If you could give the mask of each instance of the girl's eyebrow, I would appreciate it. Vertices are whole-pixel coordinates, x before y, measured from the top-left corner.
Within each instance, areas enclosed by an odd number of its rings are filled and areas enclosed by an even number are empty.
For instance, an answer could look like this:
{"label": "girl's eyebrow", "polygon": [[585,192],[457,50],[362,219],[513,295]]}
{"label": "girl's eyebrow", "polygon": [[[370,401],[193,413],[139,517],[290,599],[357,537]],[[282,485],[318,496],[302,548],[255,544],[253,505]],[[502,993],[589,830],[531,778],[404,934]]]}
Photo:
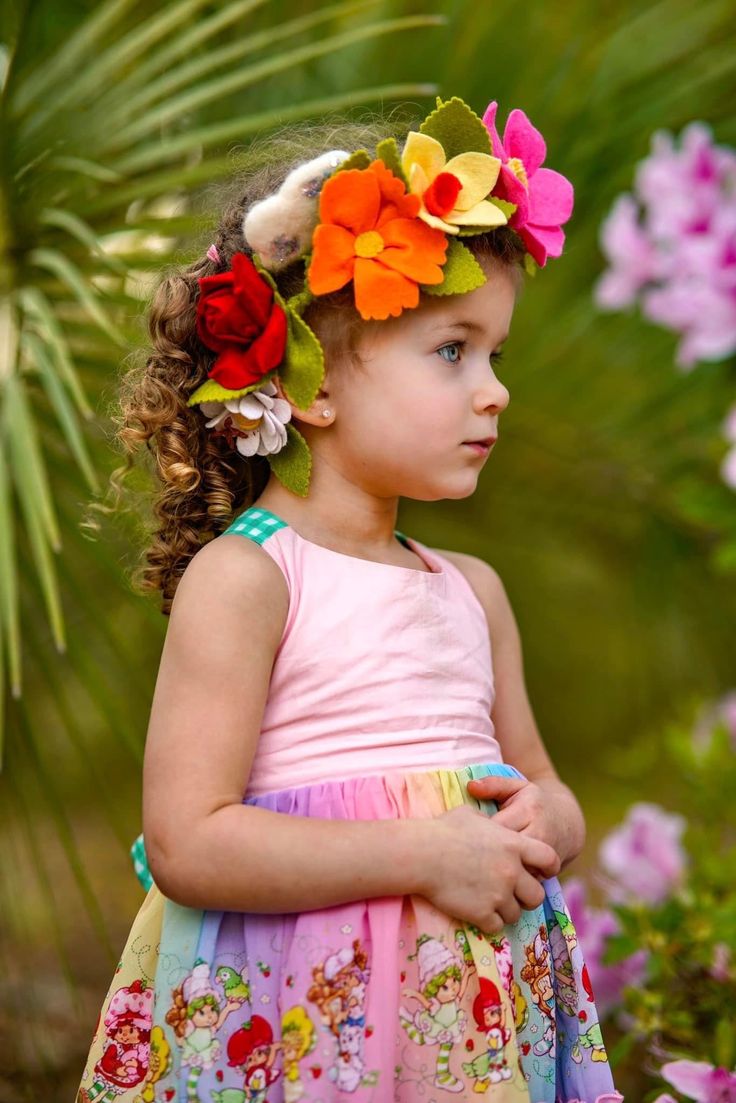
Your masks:
{"label": "girl's eyebrow", "polygon": [[[467,331],[485,334],[485,328],[472,320],[459,320],[452,322],[448,322],[443,325],[443,328],[452,329],[463,329]],[[509,338],[509,333],[507,333],[497,344],[501,345]]]}

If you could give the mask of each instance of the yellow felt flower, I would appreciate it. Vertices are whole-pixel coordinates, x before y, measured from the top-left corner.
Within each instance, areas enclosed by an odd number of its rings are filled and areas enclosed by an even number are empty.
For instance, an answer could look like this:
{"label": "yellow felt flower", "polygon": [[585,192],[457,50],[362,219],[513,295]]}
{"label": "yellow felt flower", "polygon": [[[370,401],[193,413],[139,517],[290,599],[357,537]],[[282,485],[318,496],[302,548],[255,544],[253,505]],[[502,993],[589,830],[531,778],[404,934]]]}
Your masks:
{"label": "yellow felt flower", "polygon": [[402,167],[408,181],[410,192],[419,196],[422,204],[418,216],[431,226],[456,235],[461,226],[483,226],[492,227],[507,224],[507,217],[500,208],[486,199],[496,183],[501,167],[501,159],[487,154],[471,151],[454,156],[448,161],[441,143],[426,134],[412,131],[408,134],[402,154]]}

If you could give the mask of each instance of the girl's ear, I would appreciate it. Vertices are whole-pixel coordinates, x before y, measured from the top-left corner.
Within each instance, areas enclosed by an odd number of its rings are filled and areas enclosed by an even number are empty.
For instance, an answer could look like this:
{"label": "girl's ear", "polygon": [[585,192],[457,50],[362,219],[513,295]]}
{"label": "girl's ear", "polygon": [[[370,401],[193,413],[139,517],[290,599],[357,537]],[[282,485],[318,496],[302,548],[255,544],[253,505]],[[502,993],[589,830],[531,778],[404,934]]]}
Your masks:
{"label": "girl's ear", "polygon": [[324,427],[330,425],[334,421],[336,412],[332,401],[328,392],[321,387],[311,406],[304,410],[300,408],[290,400],[284,391],[279,377],[277,373],[271,378],[277,390],[278,396],[288,403],[292,412],[292,416],[303,422],[310,424]]}

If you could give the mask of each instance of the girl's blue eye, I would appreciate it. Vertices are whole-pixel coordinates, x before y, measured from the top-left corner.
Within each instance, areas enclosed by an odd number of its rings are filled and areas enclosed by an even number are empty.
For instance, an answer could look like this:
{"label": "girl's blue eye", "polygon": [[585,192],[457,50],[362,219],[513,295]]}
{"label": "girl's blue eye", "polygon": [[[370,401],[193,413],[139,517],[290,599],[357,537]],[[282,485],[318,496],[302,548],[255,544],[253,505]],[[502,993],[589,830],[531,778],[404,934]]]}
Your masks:
{"label": "girl's blue eye", "polygon": [[[465,342],[450,342],[437,350],[441,356],[447,349],[455,349],[459,350]],[[455,358],[448,359],[443,356],[449,363],[457,363],[459,359],[459,355]]]}
{"label": "girl's blue eye", "polygon": [[[460,358],[459,351],[457,356],[448,358],[442,355],[446,350],[451,349],[460,350],[464,347],[465,341],[457,341],[448,343],[438,349],[437,352],[449,363],[457,363]],[[497,352],[493,352],[490,357],[490,364],[498,363],[503,357],[503,350]]]}

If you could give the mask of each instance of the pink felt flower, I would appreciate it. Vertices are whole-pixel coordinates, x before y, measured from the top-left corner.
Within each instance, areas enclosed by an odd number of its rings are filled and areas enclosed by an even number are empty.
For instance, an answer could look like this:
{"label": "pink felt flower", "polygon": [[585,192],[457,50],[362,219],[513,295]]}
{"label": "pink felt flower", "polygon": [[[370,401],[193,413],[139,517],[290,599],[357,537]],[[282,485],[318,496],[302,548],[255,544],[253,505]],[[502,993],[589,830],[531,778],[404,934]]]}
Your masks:
{"label": "pink felt flower", "polygon": [[501,160],[501,169],[498,180],[491,194],[516,204],[517,208],[508,223],[521,237],[534,260],[542,267],[546,264],[547,256],[558,257],[561,253],[566,235],[560,226],[571,217],[574,201],[573,186],[567,178],[552,169],[541,167],[546,157],[546,144],[540,132],[533,126],[524,112],[514,108],[507,118],[502,141],[499,137],[495,125],[497,102],[492,100],[482,117],[491,138],[493,155]]}
{"label": "pink felt flower", "polygon": [[721,1066],[717,1068],[708,1063],[685,1060],[679,1060],[662,1065],[660,1075],[687,1098],[702,1103],[736,1103],[736,1070],[730,1072]]}
{"label": "pink felt flower", "polygon": [[686,826],[683,816],[669,813],[657,805],[649,802],[637,802],[630,806],[624,822],[605,837],[599,849],[599,863],[612,880],[608,887],[610,899],[614,901],[639,900],[655,905],[668,898],[680,884],[687,864],[687,856],[679,840]]}

